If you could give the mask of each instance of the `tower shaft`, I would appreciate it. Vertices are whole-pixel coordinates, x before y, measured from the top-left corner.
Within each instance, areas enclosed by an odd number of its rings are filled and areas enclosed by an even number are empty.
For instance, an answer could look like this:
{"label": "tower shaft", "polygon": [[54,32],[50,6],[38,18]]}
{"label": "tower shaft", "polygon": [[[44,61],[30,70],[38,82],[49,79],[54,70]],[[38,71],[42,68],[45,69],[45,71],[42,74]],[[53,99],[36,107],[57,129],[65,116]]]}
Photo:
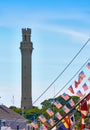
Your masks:
{"label": "tower shaft", "polygon": [[32,107],[32,55],[33,45],[31,41],[31,29],[27,28],[28,29],[22,29],[22,42],[20,44],[21,54],[21,58],[22,64],[21,62],[22,68],[22,83],[21,81],[22,86],[21,89],[22,87],[21,96],[21,108],[26,109],[31,109]]}

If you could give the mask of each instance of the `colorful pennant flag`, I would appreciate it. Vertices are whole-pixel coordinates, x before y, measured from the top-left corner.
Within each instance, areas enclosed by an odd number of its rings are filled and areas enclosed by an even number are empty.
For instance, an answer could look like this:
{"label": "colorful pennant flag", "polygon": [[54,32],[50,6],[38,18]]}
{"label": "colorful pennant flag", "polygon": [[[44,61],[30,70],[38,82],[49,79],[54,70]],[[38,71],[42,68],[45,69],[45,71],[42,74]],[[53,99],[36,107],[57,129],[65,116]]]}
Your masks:
{"label": "colorful pennant flag", "polygon": [[58,112],[54,115],[60,120],[62,118],[61,114]]}
{"label": "colorful pennant flag", "polygon": [[[67,116],[64,119],[62,119],[62,121],[61,121],[64,124],[65,128],[67,128],[67,130],[70,130],[70,119],[69,119],[69,116]],[[63,129],[64,130],[64,129]],[[66,129],[65,129],[66,130]]]}
{"label": "colorful pennant flag", "polygon": [[65,113],[68,113],[70,110],[65,104],[62,108]]}
{"label": "colorful pennant flag", "polygon": [[40,130],[48,130],[46,126],[43,124],[40,126]]}
{"label": "colorful pennant flag", "polygon": [[70,117],[70,124],[71,126],[75,125],[75,117],[73,113]]}
{"label": "colorful pennant flag", "polygon": [[74,90],[71,84],[70,87],[67,89],[73,94],[74,94]]}
{"label": "colorful pennant flag", "polygon": [[88,89],[88,87],[86,83],[84,83],[82,87],[84,90],[85,91],[89,90]]}
{"label": "colorful pennant flag", "polygon": [[52,118],[48,120],[48,123],[52,126],[54,126],[55,123],[53,119]]}
{"label": "colorful pennant flag", "polygon": [[31,124],[31,126],[35,128],[36,130],[38,128],[38,124],[35,122],[37,121],[33,121]]}
{"label": "colorful pennant flag", "polygon": [[64,92],[61,96],[64,100],[68,100],[70,97],[65,93]]}
{"label": "colorful pennant flag", "polygon": [[79,89],[76,94],[78,95],[76,96],[83,97],[83,95],[81,91]]}
{"label": "colorful pennant flag", "polygon": [[68,101],[68,102],[72,107],[76,105],[75,104],[72,98]]}
{"label": "colorful pennant flag", "polygon": [[58,130],[69,130],[69,129],[65,127],[65,126],[61,121],[58,127]]}
{"label": "colorful pennant flag", "polygon": [[62,105],[57,99],[54,103],[54,104],[58,109],[62,107]]}
{"label": "colorful pennant flag", "polygon": [[90,64],[89,62],[86,66],[89,70],[90,68]]}
{"label": "colorful pennant flag", "polygon": [[47,112],[49,116],[53,116],[54,114],[54,112],[50,109],[52,108],[49,108],[45,111]]}
{"label": "colorful pennant flag", "polygon": [[43,114],[38,117],[42,123],[45,123],[47,121]]}

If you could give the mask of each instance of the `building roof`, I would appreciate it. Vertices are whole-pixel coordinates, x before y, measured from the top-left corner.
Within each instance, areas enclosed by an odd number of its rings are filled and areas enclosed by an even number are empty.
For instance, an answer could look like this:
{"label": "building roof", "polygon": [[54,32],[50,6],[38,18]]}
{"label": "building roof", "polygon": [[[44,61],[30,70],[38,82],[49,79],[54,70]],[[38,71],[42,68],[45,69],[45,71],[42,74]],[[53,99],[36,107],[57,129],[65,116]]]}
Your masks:
{"label": "building roof", "polygon": [[0,105],[0,119],[3,120],[16,120],[16,119],[20,121],[26,121],[26,119],[25,118],[14,111],[3,105]]}

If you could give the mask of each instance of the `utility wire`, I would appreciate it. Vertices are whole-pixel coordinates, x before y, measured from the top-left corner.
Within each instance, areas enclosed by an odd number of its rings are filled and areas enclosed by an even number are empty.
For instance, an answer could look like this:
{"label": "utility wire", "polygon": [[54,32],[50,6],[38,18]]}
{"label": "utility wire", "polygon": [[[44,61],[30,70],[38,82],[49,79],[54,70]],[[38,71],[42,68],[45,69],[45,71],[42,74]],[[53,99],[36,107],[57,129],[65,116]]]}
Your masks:
{"label": "utility wire", "polygon": [[72,80],[81,70],[86,64],[90,59],[90,58],[86,60],[86,61],[81,67],[72,77],[66,84],[62,87],[54,97],[54,98],[67,86]]}
{"label": "utility wire", "polygon": [[[90,59],[90,58],[88,59],[84,62],[84,63],[79,69],[70,79],[62,88],[53,98],[54,100],[56,96],[70,83],[68,82],[72,82],[71,81],[82,69],[87,63]],[[45,111],[41,114],[45,114],[46,111]],[[38,116],[35,120],[37,121],[38,120]],[[64,117],[60,120],[62,120],[65,116],[61,115]],[[53,128],[55,125],[52,127]],[[57,124],[56,122],[55,124]],[[80,101],[79,100],[79,102],[80,102]],[[70,111],[71,111],[71,110],[70,109]],[[58,120],[58,122],[59,122],[59,121]],[[50,130],[51,130],[51,129],[50,128]]]}
{"label": "utility wire", "polygon": [[[55,79],[48,87],[37,99],[33,102],[33,104],[38,101],[41,97],[42,96],[43,96],[46,91],[53,85],[64,72],[70,65],[79,54],[87,44],[90,40],[90,37],[87,41],[86,43],[85,41],[85,43],[79,51],[69,63],[65,68]],[[84,64],[76,73],[64,86],[56,95],[53,96],[56,97],[58,93],[59,94],[62,90],[63,89],[64,89],[67,84],[71,81],[82,68],[83,66],[84,68],[84,66],[87,62],[89,59],[90,61],[90,58],[84,63]],[[13,125],[20,117],[19,115],[19,117],[15,119],[15,121],[10,124]],[[4,129],[7,130],[9,128]]]}
{"label": "utility wire", "polygon": [[41,92],[43,93],[32,103],[35,104],[44,94],[45,93],[46,93],[49,88],[54,84],[65,71],[71,64],[80,53],[84,48],[90,40],[90,37],[81,48],[78,52],[69,63],[64,69],[54,80],[44,91],[45,92]]}

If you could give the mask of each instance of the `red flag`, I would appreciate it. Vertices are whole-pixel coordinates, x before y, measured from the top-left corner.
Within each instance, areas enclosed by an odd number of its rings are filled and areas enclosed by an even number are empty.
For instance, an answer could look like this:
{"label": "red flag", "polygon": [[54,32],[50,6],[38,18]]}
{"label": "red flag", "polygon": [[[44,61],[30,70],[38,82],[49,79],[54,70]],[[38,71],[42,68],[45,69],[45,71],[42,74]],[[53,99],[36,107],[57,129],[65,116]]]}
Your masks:
{"label": "red flag", "polygon": [[80,130],[83,130],[85,127],[84,119],[85,117],[82,113],[81,125],[81,126]]}
{"label": "red flag", "polygon": [[84,120],[86,115],[87,115],[88,111],[87,100],[86,102],[85,100],[81,102],[81,108],[80,106],[82,116],[82,120],[81,129],[82,130],[86,127],[85,126]]}
{"label": "red flag", "polygon": [[90,92],[87,98],[87,104],[90,105]]}
{"label": "red flag", "polygon": [[85,116],[86,116],[88,112],[88,108],[87,103],[86,101],[82,101],[81,103],[81,107],[80,110],[81,108],[81,113]]}

